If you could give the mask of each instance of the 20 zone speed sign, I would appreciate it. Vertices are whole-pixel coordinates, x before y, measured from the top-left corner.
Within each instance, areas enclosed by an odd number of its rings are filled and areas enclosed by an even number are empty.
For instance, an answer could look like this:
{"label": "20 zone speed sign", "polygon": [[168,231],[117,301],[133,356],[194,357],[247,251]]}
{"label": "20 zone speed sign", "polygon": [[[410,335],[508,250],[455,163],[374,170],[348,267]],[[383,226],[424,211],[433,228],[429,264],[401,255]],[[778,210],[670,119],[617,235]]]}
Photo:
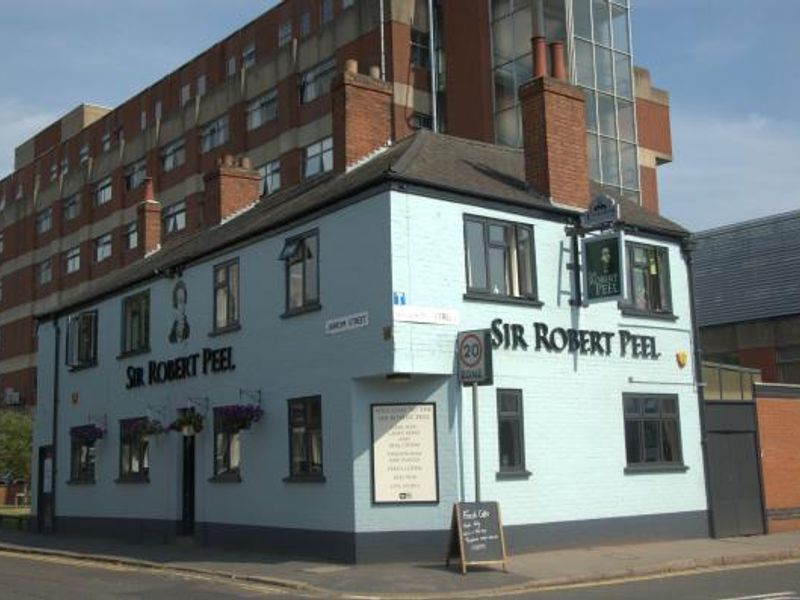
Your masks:
{"label": "20 zone speed sign", "polygon": [[457,358],[460,383],[467,385],[475,384],[480,385],[492,385],[492,350],[491,339],[489,330],[473,330],[459,333],[457,343]]}

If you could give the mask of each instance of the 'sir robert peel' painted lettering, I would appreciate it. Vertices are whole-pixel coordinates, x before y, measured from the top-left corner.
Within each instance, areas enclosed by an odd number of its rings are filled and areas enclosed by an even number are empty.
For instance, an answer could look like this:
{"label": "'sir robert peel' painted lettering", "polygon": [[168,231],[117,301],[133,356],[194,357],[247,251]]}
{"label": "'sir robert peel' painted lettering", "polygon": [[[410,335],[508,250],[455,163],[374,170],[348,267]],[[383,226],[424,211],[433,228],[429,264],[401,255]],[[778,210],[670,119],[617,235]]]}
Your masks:
{"label": "'sir robert peel' painted lettering", "polygon": [[[613,351],[612,347],[614,338],[619,336],[619,351],[621,356],[629,356],[636,358],[658,359],[661,355],[656,351],[656,337],[637,335],[625,330],[620,330],[616,333],[612,332],[558,327],[552,329],[545,323],[538,322],[534,324],[533,348],[537,351],[578,353],[584,355],[610,356]],[[494,349],[528,350],[529,346],[524,325],[504,323],[501,319],[494,319],[491,324],[492,344]]]}
{"label": "'sir robert peel' painted lettering", "polygon": [[232,346],[217,349],[203,348],[203,352],[161,361],[149,361],[147,367],[139,367],[131,366],[127,368],[126,373],[127,378],[126,389],[132,389],[144,386],[165,383],[195,377],[201,372],[203,375],[235,370],[232,354]]}

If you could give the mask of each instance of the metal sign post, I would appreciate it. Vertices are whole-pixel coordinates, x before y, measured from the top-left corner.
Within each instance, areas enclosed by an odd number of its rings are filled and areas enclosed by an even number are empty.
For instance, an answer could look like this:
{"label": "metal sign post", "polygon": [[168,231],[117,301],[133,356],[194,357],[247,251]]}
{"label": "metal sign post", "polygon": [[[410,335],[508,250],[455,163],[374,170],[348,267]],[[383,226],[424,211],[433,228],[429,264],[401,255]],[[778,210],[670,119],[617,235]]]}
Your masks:
{"label": "metal sign post", "polygon": [[480,486],[479,418],[478,407],[478,385],[492,385],[493,381],[491,334],[489,330],[459,332],[457,344],[457,357],[459,381],[464,385],[470,385],[472,389],[473,441],[475,484],[475,502],[481,502]]}

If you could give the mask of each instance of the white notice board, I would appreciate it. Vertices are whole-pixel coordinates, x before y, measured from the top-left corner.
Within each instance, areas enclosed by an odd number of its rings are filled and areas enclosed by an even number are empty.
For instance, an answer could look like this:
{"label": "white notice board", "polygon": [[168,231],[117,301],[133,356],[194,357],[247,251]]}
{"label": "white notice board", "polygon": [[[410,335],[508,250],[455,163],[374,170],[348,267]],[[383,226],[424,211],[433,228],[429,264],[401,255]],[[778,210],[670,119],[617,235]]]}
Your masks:
{"label": "white notice board", "polygon": [[372,461],[373,503],[438,503],[438,477],[435,403],[418,403],[414,404],[372,404]]}

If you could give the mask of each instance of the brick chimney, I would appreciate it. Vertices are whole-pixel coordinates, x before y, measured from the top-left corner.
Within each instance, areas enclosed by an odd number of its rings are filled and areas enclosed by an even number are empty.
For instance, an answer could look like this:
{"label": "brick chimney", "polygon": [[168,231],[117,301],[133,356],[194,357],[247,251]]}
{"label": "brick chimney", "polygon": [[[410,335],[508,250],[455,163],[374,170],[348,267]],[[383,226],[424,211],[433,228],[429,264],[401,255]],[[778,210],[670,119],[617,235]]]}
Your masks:
{"label": "brick chimney", "polygon": [[332,86],[332,105],[334,160],[334,170],[341,172],[391,142],[392,138],[392,85],[380,79],[378,69],[371,69],[370,75],[358,74],[358,62],[352,59],[346,61],[345,71],[336,78]]}
{"label": "brick chimney", "polygon": [[543,38],[533,38],[534,64],[541,66],[538,71],[544,73],[520,87],[519,94],[521,104],[526,181],[536,191],[547,196],[557,203],[586,208],[590,199],[585,117],[585,97],[581,90],[567,82],[563,59],[563,44],[557,42],[550,45],[553,77],[546,74],[546,56],[547,46]]}
{"label": "brick chimney", "polygon": [[137,207],[137,231],[139,239],[138,246],[144,255],[146,255],[158,250],[161,242],[162,210],[161,204],[155,200],[153,182],[152,178],[148,177],[144,181],[143,200]]}
{"label": "brick chimney", "polygon": [[259,173],[252,168],[249,158],[241,158],[237,161],[232,155],[226,155],[217,161],[216,169],[204,175],[205,187],[205,225],[212,225],[218,224],[250,206],[259,200],[261,194]]}

